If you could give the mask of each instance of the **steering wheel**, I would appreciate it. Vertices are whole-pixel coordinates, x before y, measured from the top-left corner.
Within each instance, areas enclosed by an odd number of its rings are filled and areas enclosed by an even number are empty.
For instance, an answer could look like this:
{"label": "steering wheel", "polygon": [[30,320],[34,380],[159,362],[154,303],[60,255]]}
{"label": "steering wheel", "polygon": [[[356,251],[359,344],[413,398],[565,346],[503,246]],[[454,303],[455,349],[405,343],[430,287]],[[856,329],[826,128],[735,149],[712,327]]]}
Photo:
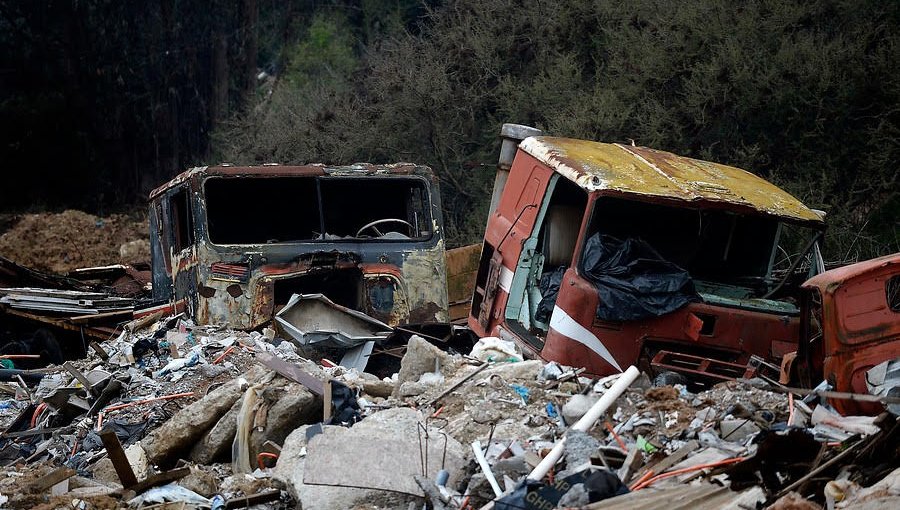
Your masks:
{"label": "steering wheel", "polygon": [[380,237],[384,235],[374,226],[385,223],[400,223],[404,225],[408,228],[408,234],[412,235],[413,230],[413,226],[408,222],[404,220],[400,219],[392,218],[385,218],[370,222],[360,228],[357,232],[355,237],[360,237],[363,231],[370,228]]}

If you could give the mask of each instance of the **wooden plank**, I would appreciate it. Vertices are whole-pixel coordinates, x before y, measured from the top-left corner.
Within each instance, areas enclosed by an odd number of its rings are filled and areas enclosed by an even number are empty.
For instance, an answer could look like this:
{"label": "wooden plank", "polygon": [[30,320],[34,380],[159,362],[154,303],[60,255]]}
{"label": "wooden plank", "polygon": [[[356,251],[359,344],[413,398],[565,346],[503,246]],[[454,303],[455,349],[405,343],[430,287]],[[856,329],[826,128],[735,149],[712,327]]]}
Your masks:
{"label": "wooden plank", "polygon": [[324,383],[323,388],[323,422],[328,422],[331,417],[332,413],[332,384],[330,379]]}
{"label": "wooden plank", "polygon": [[48,474],[41,477],[29,485],[29,488],[35,492],[41,492],[48,489],[53,486],[76,475],[75,470],[65,467],[61,467]]}
{"label": "wooden plank", "polygon": [[[124,326],[124,329],[130,331],[137,331],[146,326],[162,318],[168,311],[164,309],[145,315],[138,317]],[[135,314],[140,314],[140,311],[136,311]]]}
{"label": "wooden plank", "polygon": [[76,316],[67,319],[76,324],[104,321],[107,319],[130,319],[133,315],[133,310],[123,310],[119,311],[114,311],[95,314]]}
{"label": "wooden plank", "polygon": [[90,395],[92,385],[88,378],[69,361],[63,363],[62,367],[80,383],[87,394]]}
{"label": "wooden plank", "polygon": [[324,396],[324,386],[323,382],[306,372],[299,366],[295,364],[286,362],[274,355],[267,352],[262,352],[257,354],[257,360],[268,368],[285,377],[304,386],[314,394],[320,397]]}
{"label": "wooden plank", "polygon": [[55,432],[61,430],[70,428],[70,426],[61,426],[63,427],[58,427],[38,429],[32,429],[20,431],[12,432],[5,432],[0,435],[0,437],[4,438],[8,438],[25,437],[46,434]]}
{"label": "wooden plank", "polygon": [[699,448],[699,444],[695,439],[686,443],[680,448],[667,457],[654,464],[647,466],[642,472],[642,474],[651,471],[656,475],[660,474],[685,458],[689,454]]}
{"label": "wooden plank", "polygon": [[26,312],[22,310],[11,308],[4,308],[3,312],[8,315],[18,317],[40,323],[46,324],[66,330],[78,333],[82,333],[86,336],[98,340],[106,340],[112,336],[115,332],[115,328],[108,328],[97,326],[84,326],[73,324],[67,320],[33,313]]}
{"label": "wooden plank", "polygon": [[138,483],[135,475],[116,434],[112,428],[104,428],[99,434],[117,474],[125,489],[129,489]]}
{"label": "wooden plank", "polygon": [[179,468],[155,474],[140,482],[138,482],[127,488],[129,490],[139,494],[153,487],[165,484],[185,477],[190,474],[190,466],[185,466]]}
{"label": "wooden plank", "polygon": [[105,361],[109,360],[109,355],[102,347],[98,342],[92,341],[89,345],[97,354],[101,359]]}
{"label": "wooden plank", "polygon": [[618,471],[618,475],[620,479],[624,484],[628,484],[632,477],[633,473],[636,472],[643,460],[640,449],[635,444],[628,453],[624,462],[620,469]]}
{"label": "wooden plank", "polygon": [[276,489],[272,489],[255,494],[247,496],[232,498],[225,502],[225,509],[248,508],[255,505],[272,502],[276,501],[280,499],[281,491]]}

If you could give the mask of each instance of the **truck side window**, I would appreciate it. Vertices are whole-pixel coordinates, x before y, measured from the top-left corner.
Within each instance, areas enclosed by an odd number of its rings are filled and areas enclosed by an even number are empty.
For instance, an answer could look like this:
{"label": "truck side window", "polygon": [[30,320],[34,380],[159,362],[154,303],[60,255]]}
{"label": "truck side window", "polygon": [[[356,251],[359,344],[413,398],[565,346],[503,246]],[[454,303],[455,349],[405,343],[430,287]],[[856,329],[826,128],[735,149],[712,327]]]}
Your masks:
{"label": "truck side window", "polygon": [[169,198],[170,219],[174,237],[174,251],[178,252],[190,246],[194,243],[193,224],[189,199],[189,194],[187,188],[182,188]]}
{"label": "truck side window", "polygon": [[886,295],[888,306],[892,311],[900,313],[900,275],[894,275],[886,283]]}

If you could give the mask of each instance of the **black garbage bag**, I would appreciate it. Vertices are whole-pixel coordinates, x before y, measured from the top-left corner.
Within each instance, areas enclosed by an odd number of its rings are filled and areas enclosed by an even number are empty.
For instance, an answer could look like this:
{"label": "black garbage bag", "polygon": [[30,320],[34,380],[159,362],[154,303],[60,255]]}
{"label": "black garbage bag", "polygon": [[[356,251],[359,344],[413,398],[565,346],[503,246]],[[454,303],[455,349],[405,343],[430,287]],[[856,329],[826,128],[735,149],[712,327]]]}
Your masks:
{"label": "black garbage bag", "polygon": [[567,268],[565,266],[561,266],[552,271],[544,272],[539,281],[539,288],[542,298],[535,312],[535,319],[543,323],[549,322],[554,307],[556,302],[563,276]]}
{"label": "black garbage bag", "polygon": [[543,482],[526,479],[511,493],[495,500],[495,510],[542,510],[548,508],[555,508],[564,495],[576,485],[582,484],[591,503],[628,493],[628,489],[613,472],[604,469],[593,471],[589,470],[576,473],[562,479],[558,479],[551,485]]}
{"label": "black garbage bag", "polygon": [[338,381],[331,381],[331,386],[332,416],[326,423],[332,425],[340,425],[351,426],[362,419],[361,411],[354,390],[348,386]]}
{"label": "black garbage bag", "polygon": [[616,473],[605,469],[598,469],[586,477],[584,484],[589,496],[589,502],[594,503],[599,501],[628,493],[629,489],[619,478]]}
{"label": "black garbage bag", "polygon": [[600,301],[596,313],[599,319],[607,321],[629,321],[657,317],[674,311],[691,302],[700,300],[695,290],[690,274],[679,266],[666,260],[645,241],[633,238],[622,240],[598,233],[589,238],[585,246],[583,266],[587,277],[596,285]]}
{"label": "black garbage bag", "polygon": [[[114,419],[107,421],[103,428],[111,428],[115,433],[121,444],[126,447],[136,442],[143,437],[149,422],[144,422],[130,423],[124,420]],[[102,448],[103,444],[102,440],[96,431],[91,430],[85,437],[82,443],[83,450],[89,452]]]}

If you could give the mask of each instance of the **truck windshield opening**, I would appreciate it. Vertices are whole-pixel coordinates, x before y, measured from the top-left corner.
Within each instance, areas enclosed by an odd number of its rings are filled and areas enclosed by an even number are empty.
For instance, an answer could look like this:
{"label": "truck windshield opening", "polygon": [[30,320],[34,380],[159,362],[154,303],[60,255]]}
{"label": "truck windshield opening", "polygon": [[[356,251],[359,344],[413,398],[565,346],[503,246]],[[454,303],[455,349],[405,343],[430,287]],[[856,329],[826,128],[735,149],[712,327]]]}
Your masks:
{"label": "truck windshield opening", "polygon": [[318,241],[420,241],[430,238],[433,230],[427,184],[422,179],[398,177],[295,176],[291,177],[210,177],[204,183],[205,209],[209,240],[214,244],[267,244]]}
{"label": "truck windshield opening", "polygon": [[756,216],[747,216],[721,210],[684,208],[612,198],[600,198],[595,204],[590,233],[600,232],[620,239],[639,238],[649,243],[661,256],[687,270],[694,279],[718,283],[737,284],[761,283],[767,278],[779,227],[778,219]]}

